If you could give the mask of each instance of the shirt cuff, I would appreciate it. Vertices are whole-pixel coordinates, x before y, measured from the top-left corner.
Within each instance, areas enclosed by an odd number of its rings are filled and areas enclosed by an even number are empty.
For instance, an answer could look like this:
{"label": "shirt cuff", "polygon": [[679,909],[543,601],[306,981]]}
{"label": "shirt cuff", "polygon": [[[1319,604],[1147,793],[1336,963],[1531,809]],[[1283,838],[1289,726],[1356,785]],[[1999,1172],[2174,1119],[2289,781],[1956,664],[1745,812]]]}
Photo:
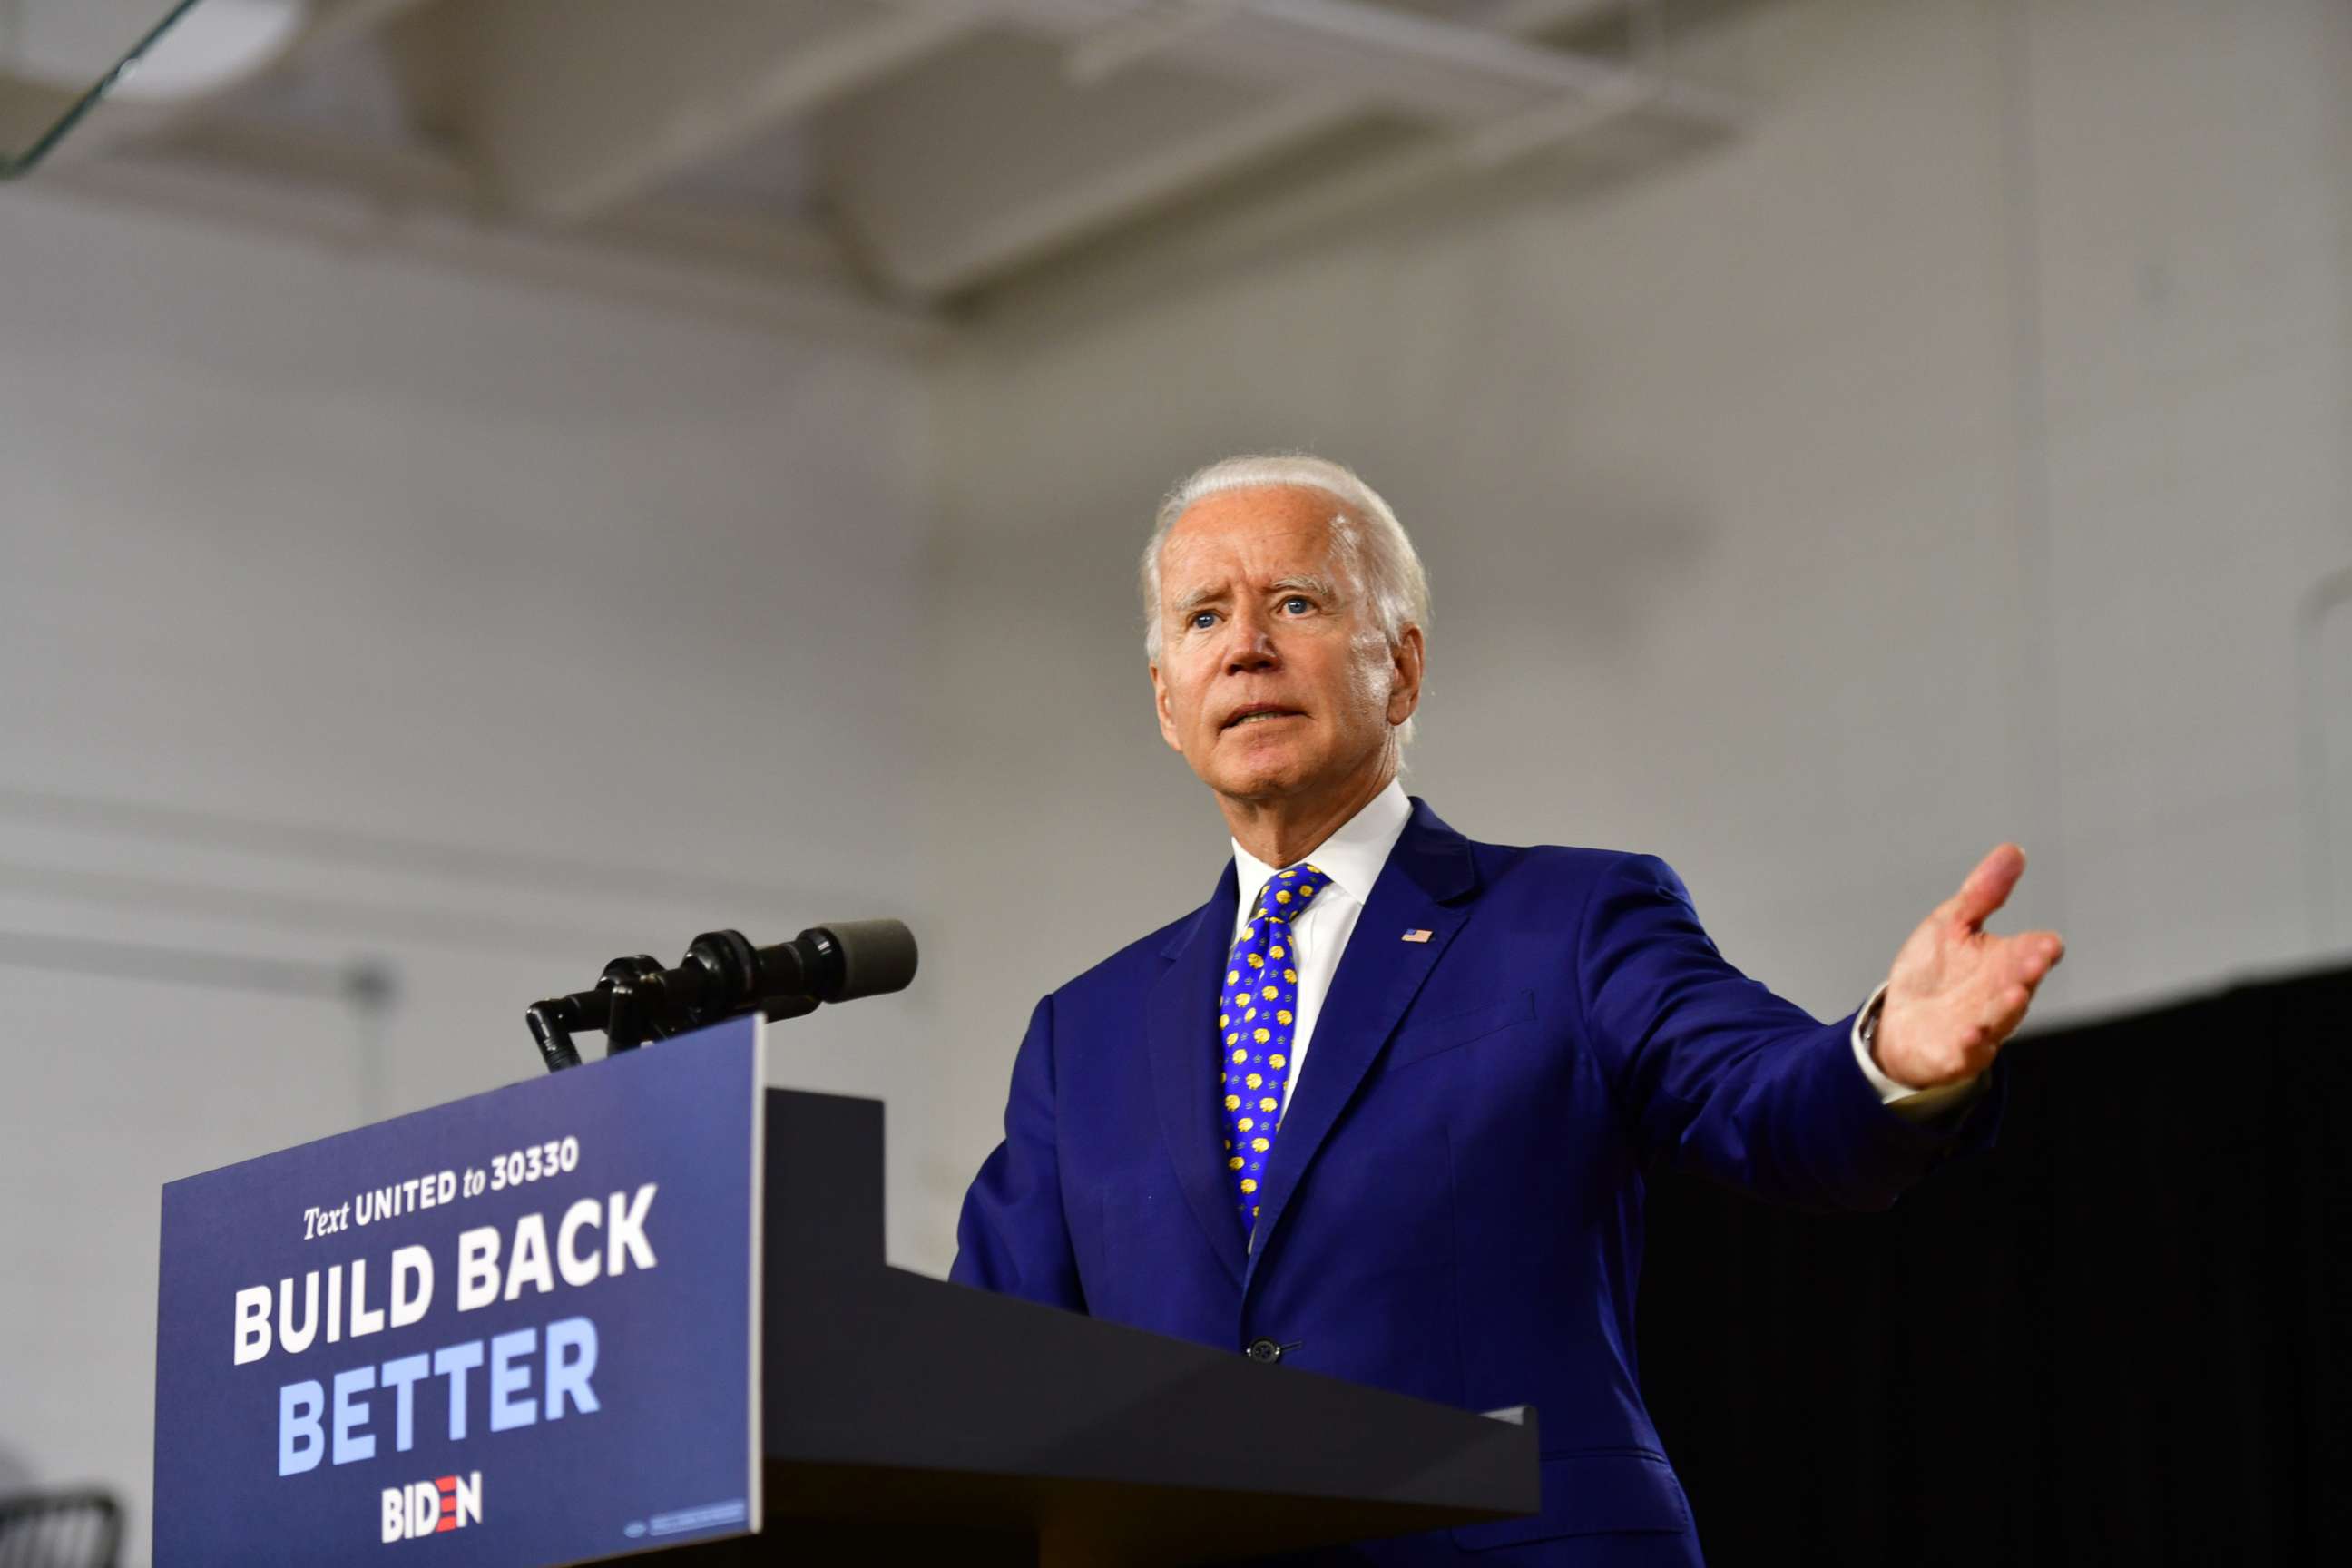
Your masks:
{"label": "shirt cuff", "polygon": [[1856,1063],[1884,1105],[1906,1120],[1928,1120],[1979,1094],[1984,1087],[1983,1074],[1960,1083],[1926,1089],[1913,1089],[1883,1072],[1874,1058],[1864,1037],[1864,1025],[1874,1021],[1883,1005],[1887,986],[1882,983],[1856,1015],[1850,1037]]}

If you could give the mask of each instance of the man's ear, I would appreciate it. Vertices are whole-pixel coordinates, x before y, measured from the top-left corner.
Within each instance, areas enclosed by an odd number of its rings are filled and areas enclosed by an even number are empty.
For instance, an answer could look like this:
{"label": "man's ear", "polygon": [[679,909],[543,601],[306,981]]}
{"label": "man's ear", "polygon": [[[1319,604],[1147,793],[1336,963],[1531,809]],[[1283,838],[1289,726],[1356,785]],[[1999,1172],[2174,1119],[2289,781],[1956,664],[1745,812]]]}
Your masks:
{"label": "man's ear", "polygon": [[1181,752],[1181,748],[1170,704],[1169,689],[1157,663],[1147,666],[1153,687],[1155,712],[1163,739],[1171,747]]}
{"label": "man's ear", "polygon": [[1402,724],[1417,709],[1425,665],[1425,646],[1422,628],[1409,625],[1391,647],[1392,683],[1387,707],[1387,719],[1392,727]]}

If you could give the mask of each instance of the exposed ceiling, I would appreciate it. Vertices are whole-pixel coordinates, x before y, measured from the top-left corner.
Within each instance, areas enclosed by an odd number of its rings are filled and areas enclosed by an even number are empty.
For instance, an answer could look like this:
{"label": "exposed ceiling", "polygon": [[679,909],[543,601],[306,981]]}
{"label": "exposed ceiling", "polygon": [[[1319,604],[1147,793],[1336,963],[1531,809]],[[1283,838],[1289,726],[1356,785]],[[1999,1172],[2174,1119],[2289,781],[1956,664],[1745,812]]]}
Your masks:
{"label": "exposed ceiling", "polygon": [[[1192,222],[1271,213],[1324,225],[1409,187],[1467,181],[1618,121],[1715,135],[1734,126],[1738,110],[1723,95],[1671,75],[1655,0],[314,0],[266,58],[227,89],[158,102],[108,102],[37,177],[250,204],[294,189],[342,204],[350,220],[622,269],[652,262],[698,268],[728,286],[857,313],[921,322],[1042,275],[1181,206]],[[19,8],[73,0],[0,0]]]}

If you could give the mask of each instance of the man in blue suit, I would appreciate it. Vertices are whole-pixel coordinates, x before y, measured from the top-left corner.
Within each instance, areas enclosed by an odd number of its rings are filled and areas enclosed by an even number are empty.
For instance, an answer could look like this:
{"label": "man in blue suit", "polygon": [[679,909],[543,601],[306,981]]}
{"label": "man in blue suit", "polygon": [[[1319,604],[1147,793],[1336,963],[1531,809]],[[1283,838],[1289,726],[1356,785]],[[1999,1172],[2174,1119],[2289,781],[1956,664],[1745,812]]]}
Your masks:
{"label": "man in blue suit", "polygon": [[1423,675],[1426,583],[1409,540],[1386,504],[1352,472],[1319,459],[1239,458],[1210,466],[1171,492],[1143,560],[1148,653],[1161,732],[1218,797],[1234,855],[1206,904],[1116,953],[1039,1003],[1014,1066],[1004,1134],[966,1198],[955,1279],[1467,1409],[1537,1405],[1543,1447],[1543,1508],[1535,1517],[1358,1546],[1368,1563],[1696,1563],[1697,1535],[1640,1394],[1633,1335],[1645,1169],[1660,1160],[1814,1207],[1882,1208],[1936,1163],[1990,1139],[1994,1108],[1983,1076],[2063,948],[2053,932],[1998,937],[1982,929],[2023,868],[2014,846],[1997,847],[1900,948],[1885,984],[1853,1017],[1826,1026],[1736,971],[1717,953],[1673,870],[1640,853],[1475,843],[1403,795],[1396,774]]}

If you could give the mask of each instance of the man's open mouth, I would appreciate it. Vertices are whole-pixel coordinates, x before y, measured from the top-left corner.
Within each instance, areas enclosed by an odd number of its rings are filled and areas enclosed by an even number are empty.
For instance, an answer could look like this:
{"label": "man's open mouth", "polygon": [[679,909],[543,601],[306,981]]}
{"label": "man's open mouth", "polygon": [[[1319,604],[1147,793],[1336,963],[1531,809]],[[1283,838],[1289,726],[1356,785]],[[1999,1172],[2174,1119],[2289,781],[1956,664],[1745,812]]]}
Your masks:
{"label": "man's open mouth", "polygon": [[1275,705],[1254,705],[1238,710],[1227,720],[1222,728],[1230,729],[1247,723],[1275,719],[1301,716],[1298,710]]}

